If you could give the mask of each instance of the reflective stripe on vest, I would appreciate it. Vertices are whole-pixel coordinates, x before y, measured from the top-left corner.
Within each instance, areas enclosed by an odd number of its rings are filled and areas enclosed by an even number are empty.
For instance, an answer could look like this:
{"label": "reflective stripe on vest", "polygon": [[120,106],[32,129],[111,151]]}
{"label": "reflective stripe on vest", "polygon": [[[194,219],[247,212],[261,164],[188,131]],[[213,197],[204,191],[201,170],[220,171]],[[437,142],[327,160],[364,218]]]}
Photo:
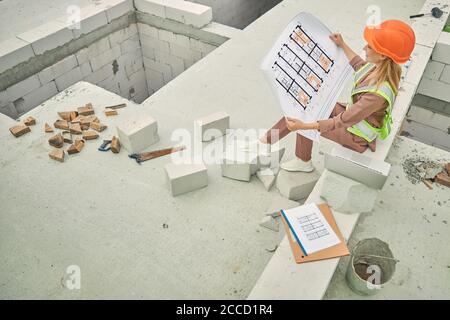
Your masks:
{"label": "reflective stripe on vest", "polygon": [[368,63],[355,72],[355,77],[351,97],[352,104],[348,104],[346,108],[350,108],[354,101],[355,95],[363,93],[372,93],[382,96],[388,103],[388,107],[385,114],[382,128],[375,128],[370,123],[365,120],[363,120],[351,127],[347,128],[348,131],[370,142],[379,137],[384,140],[390,133],[392,126],[392,110],[396,95],[390,84],[386,81],[379,86],[378,88],[374,85],[357,88],[356,87],[360,80],[364,77],[374,68],[373,64]]}

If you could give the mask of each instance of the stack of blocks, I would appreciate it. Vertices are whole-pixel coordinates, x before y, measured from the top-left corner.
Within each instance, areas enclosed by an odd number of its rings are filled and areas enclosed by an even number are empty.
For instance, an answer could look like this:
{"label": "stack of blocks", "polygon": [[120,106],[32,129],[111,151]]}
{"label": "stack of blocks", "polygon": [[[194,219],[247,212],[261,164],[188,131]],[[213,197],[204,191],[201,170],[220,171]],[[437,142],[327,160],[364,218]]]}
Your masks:
{"label": "stack of blocks", "polygon": [[165,166],[165,170],[168,178],[172,195],[176,196],[199,189],[208,186],[207,168],[203,163],[199,164],[180,164],[170,163]]}
{"label": "stack of blocks", "polygon": [[128,152],[132,154],[140,152],[159,141],[159,137],[157,132],[158,128],[156,120],[145,114],[140,114],[133,117],[129,117],[121,121],[117,128],[117,132],[122,145]]}

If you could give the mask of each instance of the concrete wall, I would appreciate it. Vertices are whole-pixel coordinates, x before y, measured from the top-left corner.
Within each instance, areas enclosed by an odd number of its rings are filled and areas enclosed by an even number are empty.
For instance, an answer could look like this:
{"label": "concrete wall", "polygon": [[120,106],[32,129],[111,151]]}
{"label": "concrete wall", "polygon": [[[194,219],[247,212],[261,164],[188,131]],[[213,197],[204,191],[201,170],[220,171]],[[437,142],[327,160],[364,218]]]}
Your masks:
{"label": "concrete wall", "polygon": [[280,0],[185,0],[188,1],[202,4],[212,8],[213,16],[213,21],[239,29],[243,29],[259,17],[282,1]]}
{"label": "concrete wall", "polygon": [[142,102],[152,94],[230,38],[235,29],[210,22],[212,18],[211,8],[183,1],[173,0],[170,7],[159,0],[107,0],[100,5],[92,5],[82,8],[80,28],[72,29],[67,27],[66,17],[55,20],[19,35],[0,44],[0,112],[15,119],[76,82],[83,80],[99,86],[138,103]]}
{"label": "concrete wall", "polygon": [[427,96],[447,102],[450,102],[450,33],[446,32],[442,32],[432,54],[432,57],[428,64],[418,89],[419,94]]}

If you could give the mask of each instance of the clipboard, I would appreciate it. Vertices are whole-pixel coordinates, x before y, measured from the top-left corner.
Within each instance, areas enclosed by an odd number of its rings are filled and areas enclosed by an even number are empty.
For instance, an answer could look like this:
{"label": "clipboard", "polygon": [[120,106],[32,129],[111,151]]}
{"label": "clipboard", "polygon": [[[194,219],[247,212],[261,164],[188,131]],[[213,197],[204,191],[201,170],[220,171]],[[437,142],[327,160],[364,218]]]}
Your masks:
{"label": "clipboard", "polygon": [[283,215],[281,217],[295,260],[297,264],[327,259],[350,255],[349,250],[332,214],[331,210],[326,203],[317,205],[320,210],[338,237],[341,241],[341,243],[331,247],[311,254],[306,256],[302,250],[299,243],[293,240],[290,229]]}

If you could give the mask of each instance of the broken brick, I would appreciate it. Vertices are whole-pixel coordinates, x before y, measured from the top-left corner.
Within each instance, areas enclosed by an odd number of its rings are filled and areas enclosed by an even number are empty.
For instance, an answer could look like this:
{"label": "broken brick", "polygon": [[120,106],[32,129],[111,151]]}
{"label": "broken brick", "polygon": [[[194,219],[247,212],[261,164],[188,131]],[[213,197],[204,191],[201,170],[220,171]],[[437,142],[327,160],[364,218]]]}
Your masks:
{"label": "broken brick", "polygon": [[72,140],[72,136],[70,132],[71,131],[63,131],[62,133],[64,140],[65,143],[70,143],[74,142]]}
{"label": "broken brick", "polygon": [[91,122],[90,124],[90,128],[91,128],[99,132],[100,132],[104,131],[107,127],[107,126],[97,122]]}
{"label": "broken brick", "polygon": [[112,109],[110,109],[106,108],[105,111],[105,115],[108,116],[113,116],[118,115],[118,112],[116,110]]}
{"label": "broken brick", "polygon": [[449,175],[450,175],[450,163],[447,163],[446,166],[446,170]]}
{"label": "broken brick", "polygon": [[119,153],[121,148],[121,145],[119,139],[115,136],[113,136],[111,143],[111,151],[114,153]]}
{"label": "broken brick", "polygon": [[83,121],[91,123],[89,122],[95,122],[99,123],[101,121],[96,117],[98,116],[92,115],[88,115],[90,116],[85,116],[81,119],[83,119]]}
{"label": "broken brick", "polygon": [[48,125],[48,123],[45,123],[44,128],[45,132],[48,133],[54,132],[53,128]]}
{"label": "broken brick", "polygon": [[22,125],[16,125],[18,126],[14,126],[10,128],[9,127],[9,131],[16,137],[19,137],[29,132],[31,132],[31,130],[28,126]]}
{"label": "broken brick", "polygon": [[64,142],[64,138],[62,134],[60,132],[49,139],[48,141],[50,145],[57,148],[61,148],[63,146]]}
{"label": "broken brick", "polygon": [[79,123],[73,123],[75,124],[70,124],[69,128],[70,132],[70,133],[79,135],[82,134],[82,129]]}
{"label": "broken brick", "polygon": [[97,132],[90,130],[92,131],[84,131],[83,134],[83,139],[86,140],[90,140],[97,139],[99,136]]}
{"label": "broken brick", "polygon": [[36,120],[32,117],[31,116],[27,117],[24,121],[24,124],[28,126],[34,125],[36,124]]}
{"label": "broken brick", "polygon": [[85,107],[80,107],[78,108],[78,112],[79,114],[84,116],[93,115],[95,113],[93,107],[91,103],[89,103],[84,106]]}
{"label": "broken brick", "polygon": [[65,154],[63,150],[59,149],[54,149],[49,153],[49,157],[54,160],[61,162],[64,162],[64,156]]}
{"label": "broken brick", "polygon": [[60,129],[65,130],[69,130],[69,125],[68,121],[64,120],[58,120],[54,123],[54,127]]}
{"label": "broken brick", "polygon": [[435,181],[436,182],[440,184],[445,186],[450,187],[450,178],[449,174],[444,171],[443,171],[436,176]]}
{"label": "broken brick", "polygon": [[78,116],[78,112],[74,111],[66,111],[64,112],[58,112],[58,116],[59,115],[61,119],[68,121],[72,121],[73,120]]}
{"label": "broken brick", "polygon": [[67,151],[69,155],[73,154],[78,153],[83,149],[85,143],[84,140],[80,139],[76,139],[74,143],[69,147]]}

